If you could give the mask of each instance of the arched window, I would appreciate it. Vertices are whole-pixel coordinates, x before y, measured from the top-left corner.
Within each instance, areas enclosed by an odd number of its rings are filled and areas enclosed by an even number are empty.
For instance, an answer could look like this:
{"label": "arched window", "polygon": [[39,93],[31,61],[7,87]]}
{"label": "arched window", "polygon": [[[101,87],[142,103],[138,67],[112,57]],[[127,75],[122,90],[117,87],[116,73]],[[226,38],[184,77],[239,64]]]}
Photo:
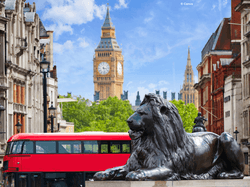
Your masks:
{"label": "arched window", "polygon": [[189,82],[189,74],[187,74],[187,82]]}

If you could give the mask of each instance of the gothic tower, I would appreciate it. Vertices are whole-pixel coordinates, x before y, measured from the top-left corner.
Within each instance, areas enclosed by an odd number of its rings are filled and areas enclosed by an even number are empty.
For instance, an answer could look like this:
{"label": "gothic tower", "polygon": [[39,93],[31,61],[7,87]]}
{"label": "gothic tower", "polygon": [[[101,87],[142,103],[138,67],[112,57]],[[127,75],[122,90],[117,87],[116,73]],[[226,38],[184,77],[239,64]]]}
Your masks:
{"label": "gothic tower", "polygon": [[105,20],[103,25],[101,28],[102,32],[101,33],[101,38],[100,42],[95,50],[95,53],[93,61],[93,65],[94,75],[93,74],[94,82],[94,89],[95,93],[99,91],[99,100],[105,100],[110,96],[112,97],[117,96],[120,100],[123,88],[124,76],[123,66],[124,68],[124,62],[122,53],[122,49],[118,45],[116,39],[115,32],[115,28],[112,24],[109,11],[109,7],[107,7],[107,12]]}
{"label": "gothic tower", "polygon": [[193,86],[194,86],[195,82],[194,79],[194,75],[191,63],[190,52],[189,46],[188,48],[188,55],[186,68],[184,76],[185,76],[184,83],[183,82],[183,87],[180,91],[180,92],[182,95],[182,99],[185,103],[186,104],[190,103],[194,103],[195,106],[198,110],[198,94],[197,90],[195,90]]}

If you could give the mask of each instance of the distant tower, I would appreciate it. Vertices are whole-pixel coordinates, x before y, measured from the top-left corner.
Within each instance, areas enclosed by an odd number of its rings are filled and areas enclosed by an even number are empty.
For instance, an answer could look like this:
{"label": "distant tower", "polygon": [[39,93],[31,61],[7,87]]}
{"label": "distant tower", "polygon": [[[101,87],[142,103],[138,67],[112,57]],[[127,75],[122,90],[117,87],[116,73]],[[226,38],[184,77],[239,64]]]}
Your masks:
{"label": "distant tower", "polygon": [[103,25],[101,28],[101,38],[100,42],[95,50],[95,53],[93,61],[94,79],[94,91],[99,91],[99,100],[105,100],[110,96],[112,97],[117,96],[120,100],[122,93],[123,89],[124,75],[123,66],[124,60],[123,61],[122,49],[118,45],[115,34],[115,28],[112,24],[109,11],[109,7],[107,7],[107,12],[105,20]]}
{"label": "distant tower", "polygon": [[160,90],[155,90],[157,95],[160,95]]}
{"label": "distant tower", "polygon": [[135,106],[140,106],[141,102],[139,92],[138,90],[135,102]]}
{"label": "distant tower", "polygon": [[167,99],[167,91],[163,91],[163,98],[166,99]]}
{"label": "distant tower", "polygon": [[175,92],[171,92],[171,100],[174,100],[175,98]]}
{"label": "distant tower", "polygon": [[124,94],[121,94],[121,99],[124,100],[128,100],[128,91],[124,91]]}
{"label": "distant tower", "polygon": [[194,86],[195,83],[194,78],[194,74],[192,68],[190,54],[190,49],[188,46],[188,55],[186,68],[184,76],[185,76],[184,83],[183,82],[183,87],[180,91],[180,94],[182,94],[182,99],[185,103],[186,104],[190,103],[194,103],[196,108],[198,109],[198,94],[197,90],[195,90],[193,86]]}

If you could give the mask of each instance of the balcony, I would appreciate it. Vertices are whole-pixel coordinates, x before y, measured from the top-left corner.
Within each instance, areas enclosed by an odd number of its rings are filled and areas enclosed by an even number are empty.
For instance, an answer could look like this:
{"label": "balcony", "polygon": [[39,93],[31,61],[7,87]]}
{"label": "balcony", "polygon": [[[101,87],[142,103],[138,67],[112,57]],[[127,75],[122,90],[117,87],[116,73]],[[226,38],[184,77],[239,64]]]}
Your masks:
{"label": "balcony", "polygon": [[15,113],[18,113],[27,114],[26,110],[26,106],[22,104],[17,103],[13,103],[13,109]]}

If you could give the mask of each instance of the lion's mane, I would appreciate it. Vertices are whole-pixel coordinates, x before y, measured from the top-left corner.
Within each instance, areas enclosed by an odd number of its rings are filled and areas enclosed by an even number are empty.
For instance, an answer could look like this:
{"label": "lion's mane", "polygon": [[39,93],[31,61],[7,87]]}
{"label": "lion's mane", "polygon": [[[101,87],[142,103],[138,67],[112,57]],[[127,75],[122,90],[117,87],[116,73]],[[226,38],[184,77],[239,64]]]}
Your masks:
{"label": "lion's mane", "polygon": [[[163,152],[165,156],[168,161],[172,161],[174,168],[175,172],[180,174],[182,173],[186,173],[190,171],[190,167],[193,167],[193,162],[194,144],[192,140],[188,136],[183,127],[183,123],[177,109],[173,103],[167,102],[165,104],[163,99],[159,96],[155,94],[149,93],[151,94],[147,94],[141,104],[142,105],[147,103],[151,103],[150,104],[152,110],[152,114],[154,122],[155,122],[153,130],[153,138],[149,141],[159,150]],[[162,106],[165,106],[167,110],[163,114],[160,110]]]}

